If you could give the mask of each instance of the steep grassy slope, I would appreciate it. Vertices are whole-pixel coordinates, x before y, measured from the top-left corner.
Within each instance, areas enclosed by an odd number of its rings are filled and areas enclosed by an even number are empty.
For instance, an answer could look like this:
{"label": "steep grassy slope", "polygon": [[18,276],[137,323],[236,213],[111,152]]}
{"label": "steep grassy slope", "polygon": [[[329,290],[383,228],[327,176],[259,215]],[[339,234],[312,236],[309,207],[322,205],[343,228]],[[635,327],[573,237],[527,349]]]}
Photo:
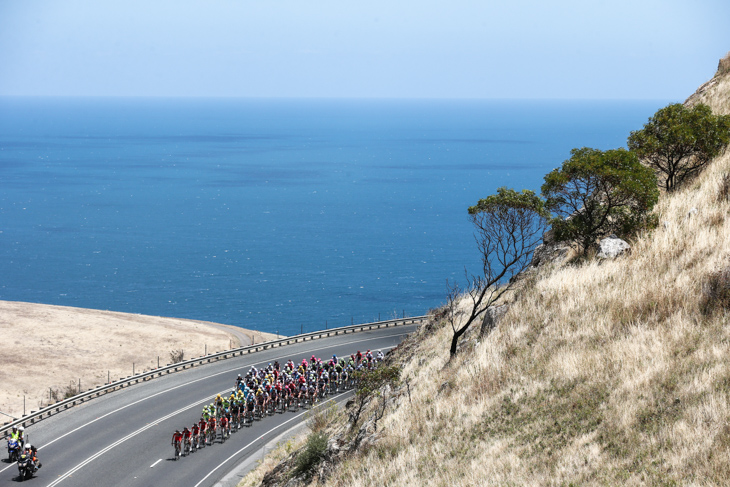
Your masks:
{"label": "steep grassy slope", "polygon": [[[404,384],[378,424],[377,441],[343,458],[326,477],[325,486],[420,485],[447,486],[468,485],[728,485],[730,477],[730,295],[724,287],[730,284],[730,239],[730,185],[723,176],[730,172],[730,154],[719,158],[691,184],[662,199],[656,208],[660,227],[637,238],[630,255],[608,262],[588,260],[558,268],[548,268],[526,281],[517,299],[494,331],[480,344],[472,334],[455,360],[449,363],[450,327],[442,322],[423,329],[396,352],[395,360],[402,364]],[[723,73],[701,93],[702,100],[721,113],[728,113],[730,73]]]}

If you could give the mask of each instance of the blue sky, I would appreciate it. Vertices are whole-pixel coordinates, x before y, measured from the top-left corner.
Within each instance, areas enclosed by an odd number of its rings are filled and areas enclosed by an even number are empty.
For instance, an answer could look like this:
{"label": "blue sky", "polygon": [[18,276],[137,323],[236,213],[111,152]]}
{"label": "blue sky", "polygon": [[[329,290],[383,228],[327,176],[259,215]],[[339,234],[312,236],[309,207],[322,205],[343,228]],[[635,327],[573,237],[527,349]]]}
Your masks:
{"label": "blue sky", "polygon": [[500,98],[684,99],[714,74],[718,59],[730,50],[730,2],[723,0],[499,0],[370,0],[359,2],[344,0],[0,0],[0,95],[319,97]]}

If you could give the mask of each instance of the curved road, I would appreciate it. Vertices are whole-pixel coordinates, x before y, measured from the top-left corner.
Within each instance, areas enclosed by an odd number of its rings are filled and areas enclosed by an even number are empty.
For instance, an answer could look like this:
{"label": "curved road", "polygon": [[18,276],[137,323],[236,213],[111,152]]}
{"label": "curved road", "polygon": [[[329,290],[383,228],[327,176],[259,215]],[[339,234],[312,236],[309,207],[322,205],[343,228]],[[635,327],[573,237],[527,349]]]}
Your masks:
{"label": "curved road", "polygon": [[[89,401],[25,428],[30,441],[37,446],[43,467],[30,482],[34,485],[90,487],[120,485],[134,487],[158,486],[193,487],[212,487],[229,472],[271,440],[304,419],[304,410],[271,416],[242,429],[222,444],[216,443],[177,461],[172,460],[171,436],[175,429],[191,425],[199,419],[202,406],[211,401],[215,394],[233,390],[237,373],[244,373],[253,365],[259,367],[275,360],[281,363],[291,359],[296,362],[314,355],[324,358],[348,355],[358,350],[393,348],[418,325],[408,325],[313,340],[220,361],[157,378]],[[3,461],[0,465],[0,486],[17,485],[17,465],[9,464],[3,447]]]}

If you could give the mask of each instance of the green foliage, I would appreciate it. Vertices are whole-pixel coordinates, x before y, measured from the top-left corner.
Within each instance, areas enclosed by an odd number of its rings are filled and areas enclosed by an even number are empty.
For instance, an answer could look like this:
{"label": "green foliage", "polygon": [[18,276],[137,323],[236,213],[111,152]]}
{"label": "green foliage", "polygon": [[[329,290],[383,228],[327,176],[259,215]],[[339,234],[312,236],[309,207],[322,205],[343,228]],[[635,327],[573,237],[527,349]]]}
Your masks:
{"label": "green foliage", "polygon": [[532,212],[539,216],[547,218],[549,214],[545,208],[544,201],[532,191],[528,190],[523,190],[520,192],[504,187],[499,187],[496,195],[491,195],[484,199],[480,199],[476,205],[469,207],[468,211],[471,216],[480,212],[490,212],[500,214],[504,214],[511,211]]}
{"label": "green foliage", "polygon": [[636,154],[624,149],[603,151],[589,148],[572,149],[570,159],[566,160],[561,167],[554,170],[545,176],[541,192],[546,199],[546,208],[556,215],[551,222],[557,241],[568,241],[580,245],[586,250],[596,245],[597,239],[610,234],[615,234],[627,238],[652,222],[649,213],[658,200],[659,195],[654,175],[651,170],[640,163]]}
{"label": "green foliage", "polygon": [[632,131],[628,139],[628,147],[655,170],[664,180],[664,186],[667,191],[672,191],[686,179],[699,173],[713,158],[722,153],[730,141],[730,116],[715,116],[708,106],[701,104],[688,108],[681,104],[673,104],[657,111],[644,126],[642,130]]}
{"label": "green foliage", "polygon": [[400,383],[400,367],[394,366],[387,366],[381,365],[371,370],[366,370],[355,372],[355,378],[357,382],[356,390],[355,394],[358,399],[371,397],[380,395],[380,389],[387,385],[395,387]]}
{"label": "green foliage", "polygon": [[326,401],[326,402],[319,404],[308,411],[305,415],[305,419],[311,431],[316,432],[322,431],[327,427],[338,417],[339,411],[337,404],[333,401]]}
{"label": "green foliage", "polygon": [[303,475],[309,477],[314,468],[319,464],[326,454],[328,437],[324,432],[317,432],[309,435],[305,447],[298,456],[296,462],[296,466],[294,472],[296,476]]}

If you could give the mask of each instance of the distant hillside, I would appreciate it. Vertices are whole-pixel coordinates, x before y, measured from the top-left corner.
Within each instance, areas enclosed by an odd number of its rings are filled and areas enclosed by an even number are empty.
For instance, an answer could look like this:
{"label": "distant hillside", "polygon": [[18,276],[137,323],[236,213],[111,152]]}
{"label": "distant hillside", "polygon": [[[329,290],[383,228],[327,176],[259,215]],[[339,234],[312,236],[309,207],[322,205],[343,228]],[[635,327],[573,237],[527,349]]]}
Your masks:
{"label": "distant hillside", "polygon": [[[613,261],[586,260],[541,269],[537,275],[523,280],[523,287],[505,316],[481,344],[474,333],[466,338],[456,359],[449,363],[450,325],[435,319],[395,351],[392,360],[402,368],[401,386],[383,393],[389,400],[379,421],[383,398],[375,399],[353,429],[344,414],[327,429],[329,444],[311,482],[299,479],[287,465],[295,465],[304,453],[278,450],[279,457],[289,459],[266,477],[263,485],[400,486],[541,485],[728,485],[730,479],[730,218],[730,153],[717,158],[698,178],[676,192],[663,196],[655,209],[660,226],[632,241],[632,253]],[[716,76],[687,101],[707,103],[717,112],[730,114],[730,58],[725,57]],[[259,485],[263,471],[247,477],[241,485]]]}
{"label": "distant hillside", "polygon": [[715,113],[725,115],[730,114],[730,51],[719,63],[717,72],[711,80],[704,84],[691,96],[687,99],[686,104],[691,105],[702,103],[709,105]]}

